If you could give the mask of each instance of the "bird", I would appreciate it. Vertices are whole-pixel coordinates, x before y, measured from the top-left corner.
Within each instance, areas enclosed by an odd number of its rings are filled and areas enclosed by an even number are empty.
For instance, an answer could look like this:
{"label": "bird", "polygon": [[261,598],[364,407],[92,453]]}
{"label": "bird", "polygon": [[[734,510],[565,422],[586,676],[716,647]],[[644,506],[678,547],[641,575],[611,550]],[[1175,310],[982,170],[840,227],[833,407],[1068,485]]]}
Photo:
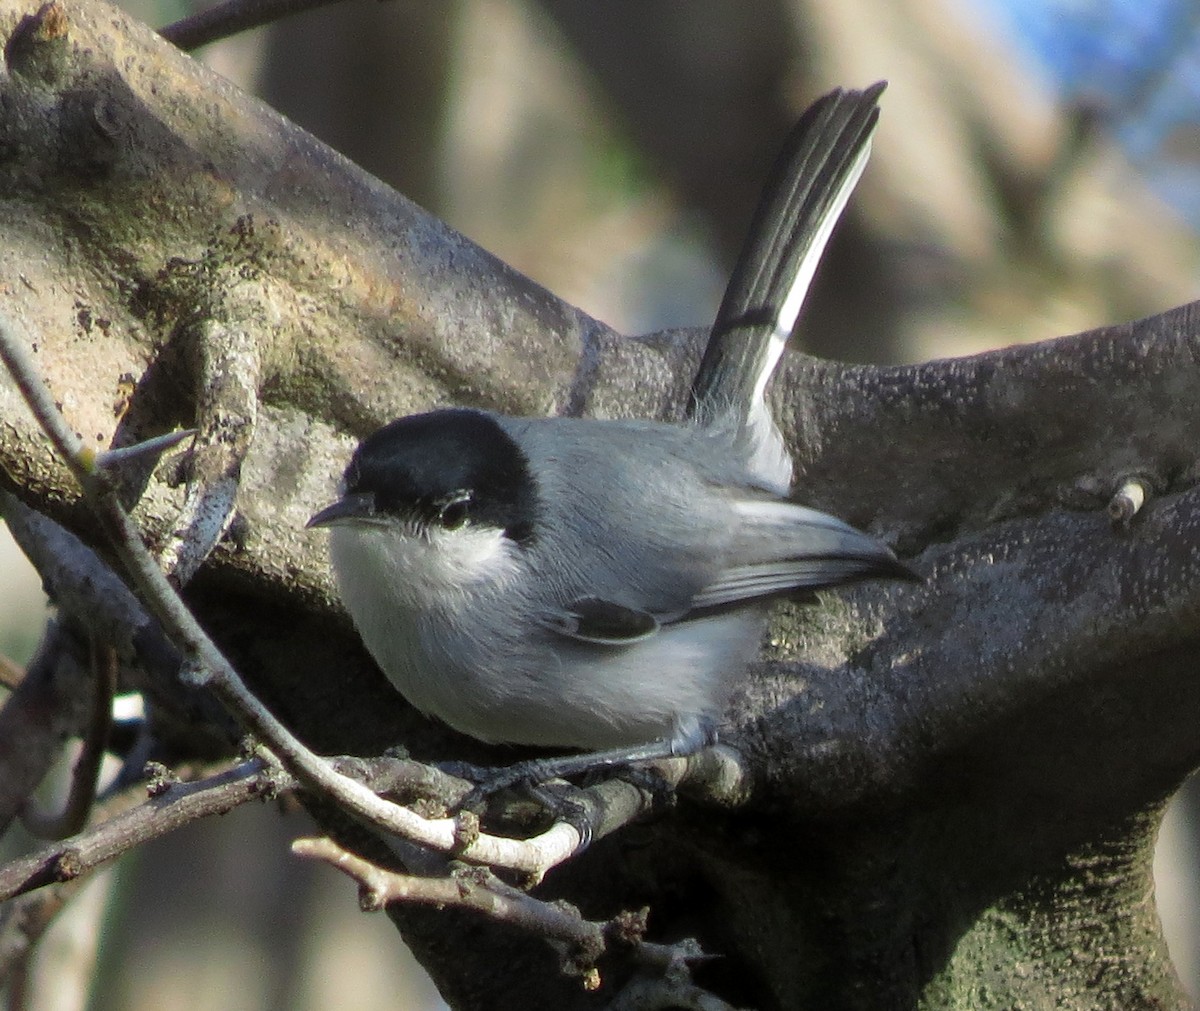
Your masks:
{"label": "bird", "polygon": [[395,419],[361,440],[343,474],[339,498],[307,521],[310,528],[329,528],[331,560],[339,595],[367,649],[394,687],[418,710],[479,741],[571,751],[537,767],[545,777],[652,758],[691,754],[713,743],[731,694],[760,647],[769,605],[776,598],[873,578],[915,578],[887,545],[833,517],[792,500],[793,463],[764,397],[826,243],[868,161],[884,81],[863,90],[834,90],[813,103],[791,132],[768,182],[710,333],[682,421],[511,416],[472,407],[444,407]]}

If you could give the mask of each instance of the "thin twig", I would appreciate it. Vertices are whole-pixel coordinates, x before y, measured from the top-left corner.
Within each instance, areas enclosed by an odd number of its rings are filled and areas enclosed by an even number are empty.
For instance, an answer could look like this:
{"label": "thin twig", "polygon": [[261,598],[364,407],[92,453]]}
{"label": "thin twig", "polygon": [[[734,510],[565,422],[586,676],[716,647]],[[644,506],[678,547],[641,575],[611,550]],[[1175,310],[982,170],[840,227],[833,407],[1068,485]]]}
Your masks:
{"label": "thin twig", "polygon": [[50,815],[40,812],[31,800],[22,812],[22,824],[34,836],[44,839],[60,839],[76,834],[86,825],[96,794],[98,779],[112,725],[112,702],[116,691],[119,666],[115,648],[109,643],[99,644],[93,634],[91,644],[91,666],[95,676],[90,717],[80,753],[73,769],[68,797],[60,814]]}
{"label": "thin twig", "polygon": [[396,902],[410,902],[428,905],[457,907],[476,910],[495,920],[508,923],[599,956],[605,948],[604,926],[585,920],[580,914],[561,905],[544,902],[515,889],[492,887],[497,881],[484,870],[471,869],[444,877],[421,877],[387,869],[345,849],[330,838],[300,838],[292,843],[292,851],[303,858],[325,861],[360,884],[360,903],[365,911],[378,910]]}
{"label": "thin twig", "polygon": [[[0,866],[0,902],[53,883],[72,880],[142,844],[204,817],[225,813],[252,800],[270,799],[282,789],[276,771],[263,759],[253,759],[197,782],[177,782],[152,786],[150,799],[101,823],[88,832]],[[284,776],[283,789],[290,781]]]}
{"label": "thin twig", "polygon": [[[149,785],[150,798],[134,808],[128,803],[129,790],[103,801],[98,810],[111,815],[84,833],[0,866],[0,903],[25,892],[76,877],[144,843],[205,817],[220,815],[250,801],[266,799],[297,789],[298,781],[267,758],[256,757],[187,782],[167,776],[164,769]],[[407,759],[343,757],[329,760],[341,774],[358,778],[371,790],[398,792],[407,795],[417,792],[465,796],[471,785]],[[144,782],[132,790],[147,790]]]}
{"label": "thin twig", "polygon": [[136,461],[140,461],[149,458],[155,461],[167,450],[197,435],[197,429],[186,429],[167,433],[127,446],[123,446],[101,452],[96,456],[95,465],[101,468],[112,470]]}
{"label": "thin twig", "polygon": [[4,904],[0,912],[0,988],[7,988],[11,1007],[25,1008],[23,988],[26,981],[30,961],[41,939],[67,905],[88,882],[88,878],[78,878],[37,892],[19,896]]}
{"label": "thin twig", "polygon": [[185,51],[191,51],[202,46],[256,27],[261,26],[288,16],[335,3],[341,0],[230,0],[224,3],[181,19],[159,30],[160,36]]}
{"label": "thin twig", "polygon": [[324,861],[359,883],[361,908],[372,912],[400,902],[469,909],[565,946],[564,970],[584,977],[590,989],[600,984],[596,962],[615,946],[627,951],[636,961],[667,981],[669,990],[688,997],[687,1007],[729,1008],[722,1003],[694,1004],[689,1002],[708,996],[690,983],[689,964],[709,958],[691,938],[670,946],[646,941],[647,910],[619,914],[607,922],[587,921],[577,908],[564,903],[543,901],[505,883],[485,868],[461,867],[449,876],[425,877],[383,867],[348,850],[327,837],[297,839],[292,845],[293,852],[302,858]]}
{"label": "thin twig", "polygon": [[[0,988],[12,977],[20,973],[22,964],[28,960],[38,942],[55,918],[89,879],[89,875],[82,874],[65,881],[54,881],[45,886],[0,902]],[[140,804],[145,805],[146,785],[140,784],[109,792],[96,804],[95,813],[101,825],[115,820]],[[44,852],[63,852],[79,840],[62,844]],[[16,865],[6,865],[0,872],[4,874]]]}

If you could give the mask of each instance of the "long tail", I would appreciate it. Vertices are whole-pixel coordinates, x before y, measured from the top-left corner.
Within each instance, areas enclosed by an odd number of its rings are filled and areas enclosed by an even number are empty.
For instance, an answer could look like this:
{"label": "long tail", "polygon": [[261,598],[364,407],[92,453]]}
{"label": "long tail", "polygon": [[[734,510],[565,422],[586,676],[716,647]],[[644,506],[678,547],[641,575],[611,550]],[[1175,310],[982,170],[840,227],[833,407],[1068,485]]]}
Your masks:
{"label": "long tail", "polygon": [[768,180],[721,305],[691,392],[688,414],[702,424],[733,422],[745,436],[756,476],[783,493],[790,485],[793,466],[764,402],[764,390],[780,358],[829,237],[865,167],[878,117],[877,102],[886,85],[881,81],[862,91],[833,90],[808,108],[788,138]]}

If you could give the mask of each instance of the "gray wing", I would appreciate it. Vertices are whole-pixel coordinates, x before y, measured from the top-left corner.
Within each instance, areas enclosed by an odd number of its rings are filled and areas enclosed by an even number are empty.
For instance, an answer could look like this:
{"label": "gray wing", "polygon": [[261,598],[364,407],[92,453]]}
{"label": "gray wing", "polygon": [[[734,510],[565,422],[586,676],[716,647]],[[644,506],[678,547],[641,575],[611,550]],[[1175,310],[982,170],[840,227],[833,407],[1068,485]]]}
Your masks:
{"label": "gray wing", "polygon": [[594,596],[581,597],[543,621],[546,627],[565,637],[598,645],[620,647],[646,639],[668,625],[717,610],[799,591],[827,588],[869,578],[894,578],[918,581],[922,579],[899,561],[887,545],[830,515],[789,502],[764,497],[736,499],[732,504],[730,519],[737,529],[723,553],[727,560],[702,587],[690,594],[686,605],[667,612],[661,607],[635,607]]}
{"label": "gray wing", "polygon": [[872,577],[921,579],[898,560],[890,548],[882,542],[825,513],[788,502],[768,499],[744,499],[733,502],[733,512],[742,522],[730,554],[730,564],[692,598],[692,610],[716,608],[806,589],[821,589]]}

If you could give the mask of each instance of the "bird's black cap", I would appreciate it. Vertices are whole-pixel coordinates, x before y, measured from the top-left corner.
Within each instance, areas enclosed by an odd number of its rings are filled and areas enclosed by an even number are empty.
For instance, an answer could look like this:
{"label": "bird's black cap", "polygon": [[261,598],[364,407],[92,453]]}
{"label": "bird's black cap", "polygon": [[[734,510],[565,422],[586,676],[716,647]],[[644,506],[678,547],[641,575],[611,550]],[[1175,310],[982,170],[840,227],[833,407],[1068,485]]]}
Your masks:
{"label": "bird's black cap", "polygon": [[374,432],[361,442],[345,472],[345,496],[371,495],[376,515],[416,516],[431,522],[452,502],[459,522],[464,519],[500,528],[514,541],[525,542],[533,536],[537,507],[536,489],[523,451],[490,414],[471,409],[451,408],[399,418]]}

